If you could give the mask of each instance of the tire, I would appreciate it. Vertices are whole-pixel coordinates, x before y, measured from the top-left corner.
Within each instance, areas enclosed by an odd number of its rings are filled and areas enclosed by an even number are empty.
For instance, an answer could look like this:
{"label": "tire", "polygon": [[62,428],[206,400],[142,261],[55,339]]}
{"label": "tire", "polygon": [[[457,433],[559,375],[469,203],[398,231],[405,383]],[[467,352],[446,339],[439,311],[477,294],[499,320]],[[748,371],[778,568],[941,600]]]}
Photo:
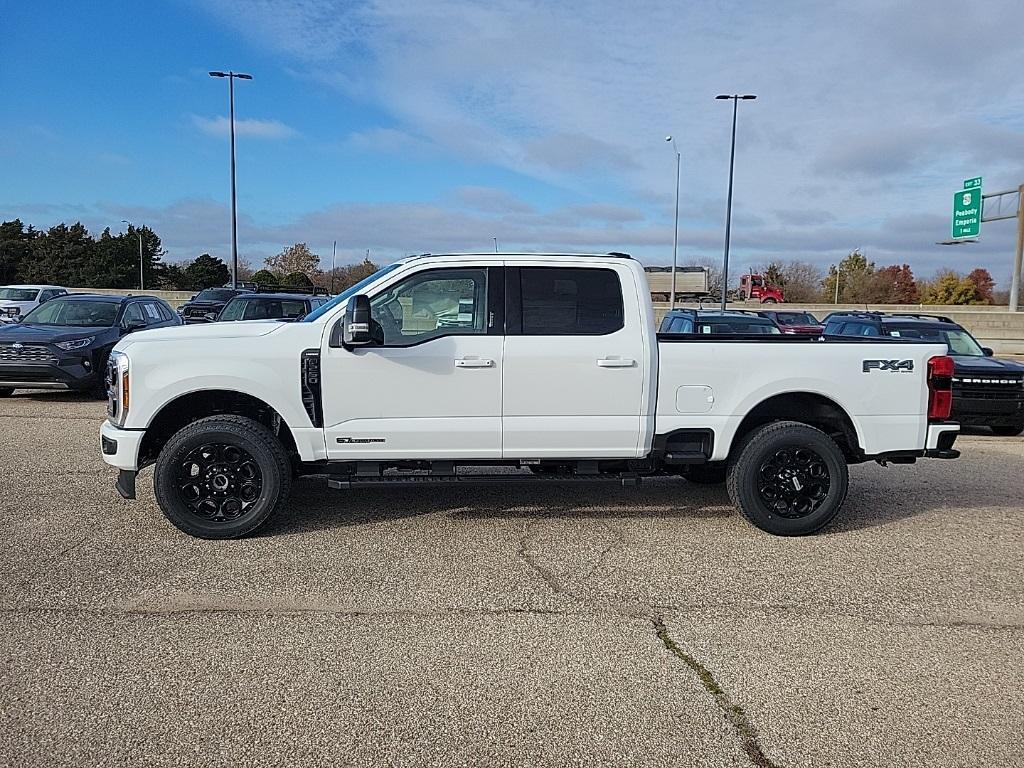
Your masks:
{"label": "tire", "polygon": [[155,468],[154,489],[159,506],[171,523],[187,534],[204,539],[240,538],[252,534],[285,506],[289,495],[292,477],[292,464],[280,441],[270,430],[252,419],[231,415],[220,415],[205,418],[189,424],[173,435],[160,452]]}
{"label": "tire", "polygon": [[726,464],[717,462],[710,464],[702,464],[692,465],[686,468],[682,473],[684,478],[691,483],[703,485],[718,485],[726,482],[727,470]]}
{"label": "tire", "polygon": [[802,423],[790,421],[777,421],[757,428],[744,439],[728,466],[727,489],[731,500],[745,518],[760,529],[776,535],[793,536],[810,534],[827,525],[840,511],[848,490],[848,470],[844,455],[834,440],[820,430]]}
{"label": "tire", "polygon": [[1024,431],[1024,424],[1020,424],[1018,425],[992,425],[990,428],[994,434],[998,436],[1011,437],[1019,435]]}
{"label": "tire", "polygon": [[5,388],[0,388],[0,398],[5,398],[9,397],[13,394],[14,390],[13,388],[3,387]]}
{"label": "tire", "polygon": [[766,298],[761,302],[764,304],[777,304],[776,299],[772,298]]}

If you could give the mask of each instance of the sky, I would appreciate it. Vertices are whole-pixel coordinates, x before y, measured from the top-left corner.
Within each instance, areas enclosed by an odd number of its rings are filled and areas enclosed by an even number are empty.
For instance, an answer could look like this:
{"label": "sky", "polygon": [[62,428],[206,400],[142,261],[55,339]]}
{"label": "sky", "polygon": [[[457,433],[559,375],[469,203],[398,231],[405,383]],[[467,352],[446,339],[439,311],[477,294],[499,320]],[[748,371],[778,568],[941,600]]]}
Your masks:
{"label": "sky", "polygon": [[239,255],[255,266],[290,243],[305,241],[329,265],[335,240],[338,265],[369,257],[382,264],[409,253],[483,250],[534,251],[627,251],[649,264],[671,263],[676,168],[670,133],[681,155],[679,264],[722,260],[732,109],[717,93],[757,94],[739,105],[731,271],[777,260],[806,260],[826,267],[857,247],[879,265],[908,262],[921,277],[943,268],[988,267],[999,284],[1008,284],[1016,233],[1013,220],[985,223],[979,243],[948,248],[952,195],[968,177],[983,176],[985,194],[1024,184],[1024,5],[1019,0],[859,2],[558,2],[185,0],[77,3],[4,1],[0,5],[0,215],[43,227],[80,220],[94,232],[123,229],[122,218],[150,226],[161,236],[170,261],[231,254],[227,80],[209,78],[209,69],[252,73],[254,80],[236,83]]}

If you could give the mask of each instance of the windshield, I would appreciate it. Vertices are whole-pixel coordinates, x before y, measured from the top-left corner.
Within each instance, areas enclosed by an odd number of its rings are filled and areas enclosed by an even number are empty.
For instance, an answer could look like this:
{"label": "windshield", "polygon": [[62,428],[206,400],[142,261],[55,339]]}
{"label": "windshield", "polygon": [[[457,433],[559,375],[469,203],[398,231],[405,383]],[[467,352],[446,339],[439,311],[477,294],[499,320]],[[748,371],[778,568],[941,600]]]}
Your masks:
{"label": "windshield", "polygon": [[293,320],[302,317],[306,310],[306,302],[302,299],[290,299],[255,297],[239,297],[230,301],[225,307],[218,319],[222,321],[277,319]]}
{"label": "windshield", "polygon": [[194,301],[205,302],[223,302],[227,301],[237,294],[234,291],[225,289],[207,289],[202,291],[195,297]]}
{"label": "windshield", "polygon": [[948,354],[981,357],[985,354],[981,347],[967,331],[957,328],[942,328],[894,327],[889,330],[889,335],[947,344]]}
{"label": "windshield", "polygon": [[358,294],[367,286],[371,284],[381,277],[397,268],[400,264],[400,261],[386,266],[348,288],[328,302],[323,305],[303,318],[302,322],[311,322],[316,320],[352,296]]}
{"label": "windshield", "polygon": [[31,324],[83,327],[109,327],[115,324],[120,302],[114,301],[79,300],[62,300],[58,299],[46,302],[30,312],[25,317],[22,323]]}
{"label": "windshield", "polygon": [[39,291],[35,289],[13,288],[0,288],[0,300],[24,302],[33,301],[37,298]]}

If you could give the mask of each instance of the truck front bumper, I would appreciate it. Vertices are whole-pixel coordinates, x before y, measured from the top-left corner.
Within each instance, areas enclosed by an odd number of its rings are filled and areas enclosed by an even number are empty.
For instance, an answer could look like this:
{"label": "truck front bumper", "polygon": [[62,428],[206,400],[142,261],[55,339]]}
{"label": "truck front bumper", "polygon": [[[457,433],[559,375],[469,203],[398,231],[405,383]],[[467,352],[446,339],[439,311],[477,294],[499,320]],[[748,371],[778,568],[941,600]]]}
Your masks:
{"label": "truck front bumper", "polygon": [[108,421],[104,421],[100,429],[100,446],[104,461],[119,470],[116,487],[120,495],[126,499],[134,499],[136,495],[135,488],[135,480],[138,469],[139,448],[145,432],[141,430],[130,430],[117,427]]}
{"label": "truck front bumper", "polygon": [[140,445],[145,433],[144,430],[132,430],[119,428],[105,420],[100,429],[100,442],[103,459],[107,464],[119,469],[135,471],[138,469],[138,458]]}

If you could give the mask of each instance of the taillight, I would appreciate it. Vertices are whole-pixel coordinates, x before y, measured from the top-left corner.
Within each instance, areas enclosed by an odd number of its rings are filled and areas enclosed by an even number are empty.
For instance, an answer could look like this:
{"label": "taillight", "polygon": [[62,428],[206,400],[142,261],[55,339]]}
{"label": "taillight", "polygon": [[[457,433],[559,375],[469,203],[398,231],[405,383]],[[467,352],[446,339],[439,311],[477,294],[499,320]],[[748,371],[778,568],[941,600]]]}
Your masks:
{"label": "taillight", "polygon": [[938,356],[929,358],[927,382],[929,391],[928,412],[928,421],[945,421],[950,417],[952,406],[952,379],[954,371],[954,362],[950,356]]}

